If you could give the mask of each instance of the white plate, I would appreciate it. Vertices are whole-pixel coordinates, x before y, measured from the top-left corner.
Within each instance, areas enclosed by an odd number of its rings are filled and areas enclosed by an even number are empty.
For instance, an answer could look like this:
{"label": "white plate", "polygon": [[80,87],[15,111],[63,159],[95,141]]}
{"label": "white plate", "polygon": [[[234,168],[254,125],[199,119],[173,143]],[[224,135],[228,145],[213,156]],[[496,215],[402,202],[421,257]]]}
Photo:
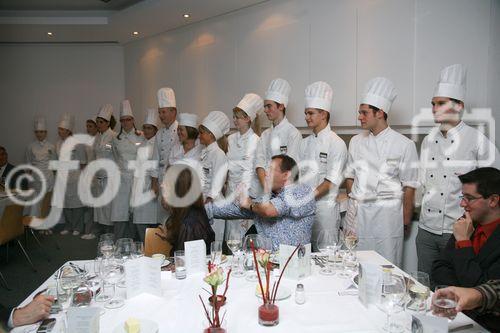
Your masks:
{"label": "white plate", "polygon": [[[280,286],[277,293],[276,298],[277,301],[286,299],[290,297],[291,295],[291,289],[288,288],[284,286]],[[262,298],[262,294],[256,290],[255,294],[256,296],[257,297],[261,299]]]}
{"label": "white plate", "polygon": [[[155,322],[150,320],[144,319],[139,319],[138,317],[138,319],[140,323],[140,332],[143,333],[157,333],[159,330],[158,324]],[[123,322],[113,330],[113,333],[126,333],[125,326],[125,322]]]}

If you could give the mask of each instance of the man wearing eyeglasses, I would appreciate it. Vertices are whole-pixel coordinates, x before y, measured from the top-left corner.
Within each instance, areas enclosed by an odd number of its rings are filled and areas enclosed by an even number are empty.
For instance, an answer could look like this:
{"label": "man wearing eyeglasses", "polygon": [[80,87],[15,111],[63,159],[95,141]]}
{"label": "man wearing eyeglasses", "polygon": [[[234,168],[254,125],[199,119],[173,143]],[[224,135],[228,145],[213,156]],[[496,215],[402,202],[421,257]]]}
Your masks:
{"label": "man wearing eyeglasses", "polygon": [[492,279],[500,279],[500,172],[497,168],[487,167],[474,170],[458,177],[462,184],[462,195],[460,205],[465,211],[464,215],[457,220],[453,226],[453,233],[445,248],[438,259],[433,264],[431,273],[433,282],[437,285],[451,285],[461,287],[474,287]]}
{"label": "man wearing eyeglasses", "polygon": [[432,265],[446,245],[452,233],[455,220],[463,214],[459,199],[461,184],[457,176],[464,174],[479,167],[500,167],[500,159],[496,147],[479,131],[463,122],[462,117],[465,111],[464,105],[466,90],[466,68],[458,63],[447,67],[442,70],[431,102],[434,121],[438,126],[432,129],[422,142],[420,158],[419,176],[423,195],[416,244],[418,259],[418,270],[423,272],[430,273]]}

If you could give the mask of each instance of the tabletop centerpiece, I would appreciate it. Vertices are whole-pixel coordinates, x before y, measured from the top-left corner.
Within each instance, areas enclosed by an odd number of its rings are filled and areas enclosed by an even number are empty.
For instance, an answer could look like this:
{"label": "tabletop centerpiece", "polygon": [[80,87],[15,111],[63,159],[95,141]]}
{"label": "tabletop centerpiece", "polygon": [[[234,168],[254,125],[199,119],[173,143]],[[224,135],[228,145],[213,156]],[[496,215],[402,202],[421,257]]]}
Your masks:
{"label": "tabletop centerpiece", "polygon": [[[226,302],[226,295],[228,288],[229,278],[231,273],[231,269],[229,269],[225,279],[223,269],[213,264],[209,260],[208,267],[208,272],[204,279],[205,282],[210,286],[211,290],[207,292],[211,295],[209,298],[209,303],[211,306],[211,311],[208,310],[201,296],[199,294],[199,298],[203,306],[205,314],[209,323],[209,327],[204,330],[204,333],[226,333],[225,329],[221,327],[224,320],[225,312],[221,318],[219,313],[221,308]],[[218,287],[224,283],[225,281],[225,288],[222,295],[218,295],[217,292]]]}
{"label": "tabletop centerpiece", "polygon": [[[259,324],[266,326],[276,326],[279,322],[279,308],[275,303],[280,282],[284,272],[290,261],[301,245],[299,244],[290,255],[280,273],[278,280],[273,283],[272,289],[269,288],[272,269],[272,264],[270,260],[271,252],[264,249],[256,249],[253,240],[251,240],[250,245],[253,255],[258,278],[259,286],[262,297],[263,304],[259,306],[258,312]],[[265,288],[262,280],[259,268],[259,266],[263,268],[265,277]]]}

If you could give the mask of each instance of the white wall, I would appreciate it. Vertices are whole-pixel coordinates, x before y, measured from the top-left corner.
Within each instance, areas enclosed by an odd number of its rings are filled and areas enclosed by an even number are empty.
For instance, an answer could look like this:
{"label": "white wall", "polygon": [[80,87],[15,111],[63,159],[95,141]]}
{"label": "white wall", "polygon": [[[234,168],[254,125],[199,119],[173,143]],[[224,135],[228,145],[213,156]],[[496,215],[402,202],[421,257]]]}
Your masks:
{"label": "white wall", "polygon": [[85,119],[94,118],[101,104],[111,103],[117,108],[124,97],[124,81],[123,50],[120,45],[42,45],[28,44],[24,45],[0,45],[0,144],[8,149],[10,162],[22,163],[25,147],[34,139],[33,130],[33,120],[35,115],[46,115],[49,131],[49,140],[55,142],[57,135],[57,123],[62,113],[69,112],[75,115],[76,132],[85,132]]}
{"label": "white wall", "polygon": [[[467,107],[499,107],[498,98],[490,98],[500,91],[499,64],[499,0],[273,0],[262,4],[173,31],[125,45],[125,89],[135,108],[143,109],[156,105],[155,90],[164,85],[173,87],[177,94],[178,106],[181,112],[194,112],[204,116],[211,110],[220,109],[230,115],[232,108],[243,94],[251,91],[263,95],[270,79],[280,76],[289,80],[293,88],[288,117],[298,126],[306,126],[303,117],[303,92],[306,85],[316,80],[325,80],[334,87],[334,110],[333,121],[335,126],[355,126],[357,105],[365,82],[373,76],[386,76],[393,80],[398,90],[398,96],[390,116],[392,125],[409,125],[414,114],[424,107],[429,107],[432,94],[440,69],[449,64],[462,63],[468,67]],[[496,7],[496,14],[490,13]]]}

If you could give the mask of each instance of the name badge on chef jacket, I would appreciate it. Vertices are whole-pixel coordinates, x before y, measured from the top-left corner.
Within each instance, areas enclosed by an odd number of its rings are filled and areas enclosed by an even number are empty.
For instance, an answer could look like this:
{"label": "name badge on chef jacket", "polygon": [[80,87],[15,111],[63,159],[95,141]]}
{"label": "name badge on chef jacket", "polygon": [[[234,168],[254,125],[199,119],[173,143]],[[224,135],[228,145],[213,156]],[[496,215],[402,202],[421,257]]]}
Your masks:
{"label": "name badge on chef jacket", "polygon": [[323,152],[320,152],[319,157],[321,163],[327,163],[327,160],[328,154]]}
{"label": "name badge on chef jacket", "polygon": [[210,169],[208,168],[203,167],[202,170],[203,168],[203,172],[205,176],[208,176],[210,173]]}
{"label": "name badge on chef jacket", "polygon": [[107,151],[111,151],[112,149],[112,145],[110,144],[105,144],[104,149]]}
{"label": "name badge on chef jacket", "polygon": [[281,154],[287,154],[287,146],[280,146],[280,150]]}

